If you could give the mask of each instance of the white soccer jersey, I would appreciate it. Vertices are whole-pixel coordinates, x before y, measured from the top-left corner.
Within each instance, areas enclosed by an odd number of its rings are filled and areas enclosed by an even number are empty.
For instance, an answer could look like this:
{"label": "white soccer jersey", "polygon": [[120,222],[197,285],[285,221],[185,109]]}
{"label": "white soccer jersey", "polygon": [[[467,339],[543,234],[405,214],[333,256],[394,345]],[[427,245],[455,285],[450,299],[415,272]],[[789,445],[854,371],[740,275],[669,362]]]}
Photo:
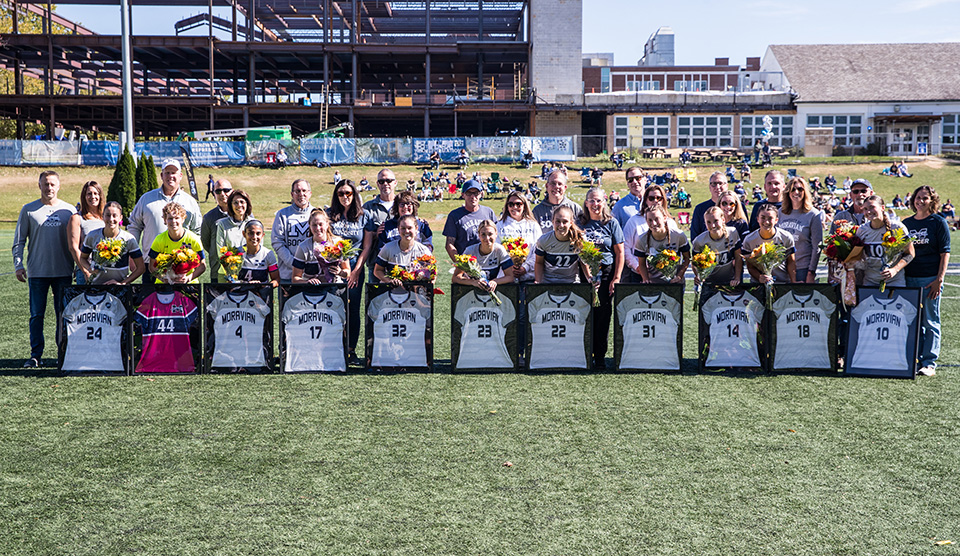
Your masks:
{"label": "white soccer jersey", "polygon": [[871,369],[883,369],[904,371],[909,369],[906,350],[907,338],[911,324],[917,316],[917,310],[915,306],[900,295],[890,300],[882,300],[872,296],[860,302],[851,312],[851,319],[859,323],[858,340],[851,363],[852,367]]}
{"label": "white soccer jersey", "polygon": [[832,368],[828,342],[831,317],[837,306],[817,290],[803,296],[792,291],[775,301],[772,308],[776,318],[776,345],[773,361],[773,369],[828,369]]}
{"label": "white soccer jersey", "polygon": [[622,300],[617,307],[618,320],[622,328],[623,344],[620,361],[620,368],[636,369],[679,370],[680,362],[677,347],[677,338],[682,309],[681,304],[673,297],[660,293],[647,297],[641,296],[639,292],[635,292]]}
{"label": "white soccer jersey", "polygon": [[66,336],[67,342],[62,369],[66,371],[123,371],[121,344],[122,324],[126,318],[127,311],[120,300],[111,294],[105,292],[96,294],[84,293],[73,298],[64,309],[63,318],[66,324]]}
{"label": "white soccer jersey", "polygon": [[744,291],[737,295],[731,295],[719,292],[706,301],[702,308],[703,317],[709,328],[709,351],[704,365],[711,367],[757,367],[761,366],[757,343],[757,331],[763,315],[764,307],[755,297]]}
{"label": "white soccer jersey", "polygon": [[373,321],[373,347],[371,359],[371,365],[375,367],[426,367],[426,326],[431,314],[430,300],[425,296],[411,292],[394,293],[389,291],[379,295],[370,301],[367,312],[368,317]]}
{"label": "white soccer jersey", "polygon": [[346,371],[346,364],[343,339],[343,332],[346,320],[346,310],[341,297],[328,293],[318,294],[298,293],[286,301],[282,314],[286,343],[285,372],[319,371]]}
{"label": "white soccer jersey", "polygon": [[215,341],[214,352],[211,364],[214,367],[256,367],[265,365],[263,339],[264,319],[270,312],[270,307],[258,296],[251,292],[224,292],[215,298],[207,307],[207,312],[213,316],[214,322],[213,328]]}
{"label": "white soccer jersey", "polygon": [[587,364],[584,343],[585,327],[591,308],[590,302],[572,292],[562,295],[547,292],[538,296],[528,304],[528,312],[531,329],[531,352],[529,362],[529,369],[560,368],[587,369]]}
{"label": "white soccer jersey", "polygon": [[482,293],[474,288],[471,292],[465,295],[457,302],[453,317],[461,326],[460,348],[457,363],[457,368],[513,368],[514,365],[507,350],[505,339],[507,326],[515,320],[516,314],[513,305],[501,295],[502,305],[497,305],[489,293]]}

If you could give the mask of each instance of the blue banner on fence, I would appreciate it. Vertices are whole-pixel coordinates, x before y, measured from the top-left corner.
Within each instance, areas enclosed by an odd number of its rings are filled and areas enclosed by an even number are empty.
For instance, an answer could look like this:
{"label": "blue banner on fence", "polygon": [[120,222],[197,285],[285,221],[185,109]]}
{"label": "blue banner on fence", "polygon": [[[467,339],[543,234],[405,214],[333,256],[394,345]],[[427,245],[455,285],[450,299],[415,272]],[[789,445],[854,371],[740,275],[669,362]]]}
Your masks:
{"label": "blue banner on fence", "polygon": [[7,166],[13,166],[20,165],[22,160],[22,142],[18,140],[0,140],[0,165]]}
{"label": "blue banner on fence", "polygon": [[316,138],[300,140],[300,163],[314,165],[320,162],[331,164],[354,164],[356,155],[356,145],[354,139],[346,138]]}
{"label": "blue banner on fence", "polygon": [[245,141],[191,141],[183,144],[188,148],[193,164],[197,166],[215,166],[242,165],[246,163],[245,150]]}
{"label": "blue banner on fence", "polygon": [[119,158],[119,141],[114,141],[89,140],[81,142],[81,156],[82,164],[86,166],[115,166]]}
{"label": "blue banner on fence", "polygon": [[408,138],[361,138],[356,140],[356,162],[360,164],[367,164],[388,163],[399,164],[406,163],[412,160],[412,140]]}
{"label": "blue banner on fence", "polygon": [[442,161],[449,162],[457,162],[458,155],[460,150],[466,148],[466,142],[464,138],[458,137],[447,137],[445,138],[415,138],[412,140],[413,156],[413,161],[421,163],[428,162],[431,154],[436,150],[439,154]]}
{"label": "blue banner on fence", "polygon": [[34,141],[22,141],[21,158],[22,164],[43,166],[76,165],[81,165],[80,146],[80,141]]}
{"label": "blue banner on fence", "polygon": [[513,136],[505,136],[501,137],[471,137],[466,139],[467,149],[472,161],[477,162],[512,162],[519,161],[522,156],[520,149],[520,138]]}
{"label": "blue banner on fence", "polygon": [[135,144],[135,159],[138,159],[142,152],[148,156],[152,156],[156,165],[160,165],[162,160],[168,158],[175,158],[179,159],[180,155],[180,142],[172,141],[162,141],[158,142],[144,142]]}

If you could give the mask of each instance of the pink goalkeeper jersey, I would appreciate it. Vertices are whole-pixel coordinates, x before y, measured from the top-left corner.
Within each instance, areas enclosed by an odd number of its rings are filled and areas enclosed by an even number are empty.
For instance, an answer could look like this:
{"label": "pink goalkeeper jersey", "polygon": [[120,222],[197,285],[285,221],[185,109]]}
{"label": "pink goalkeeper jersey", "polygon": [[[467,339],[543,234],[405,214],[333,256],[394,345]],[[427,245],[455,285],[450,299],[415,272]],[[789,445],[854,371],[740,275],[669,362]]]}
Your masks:
{"label": "pink goalkeeper jersey", "polygon": [[154,292],[145,299],[135,313],[136,322],[140,324],[143,336],[143,345],[142,354],[136,369],[137,373],[173,373],[194,372],[195,368],[189,335],[189,328],[197,315],[197,306],[192,300],[178,292],[162,293]]}

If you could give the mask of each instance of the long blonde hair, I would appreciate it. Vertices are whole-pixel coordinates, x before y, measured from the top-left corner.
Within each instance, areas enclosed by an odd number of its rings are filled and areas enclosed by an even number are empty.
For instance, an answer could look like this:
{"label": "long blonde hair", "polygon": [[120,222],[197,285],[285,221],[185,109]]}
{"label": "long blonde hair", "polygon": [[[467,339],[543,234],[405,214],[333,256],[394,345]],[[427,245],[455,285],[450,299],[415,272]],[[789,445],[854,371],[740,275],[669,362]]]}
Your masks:
{"label": "long blonde hair", "polygon": [[791,214],[794,209],[793,205],[793,201],[790,195],[794,186],[798,184],[802,187],[803,191],[802,208],[799,212],[804,213],[811,211],[813,207],[812,196],[808,185],[805,179],[799,176],[795,176],[789,180],[787,188],[787,198],[782,204],[781,211],[785,214]]}
{"label": "long blonde hair", "polygon": [[[734,219],[742,220],[746,221],[747,219],[743,206],[738,195],[733,191],[726,191],[719,196],[717,201],[718,207],[725,197],[730,196],[735,203],[735,210],[733,216]],[[726,218],[725,213],[723,218]]]}
{"label": "long blonde hair", "polygon": [[572,209],[567,206],[561,206],[556,208],[551,219],[553,223],[554,233],[556,237],[556,219],[561,212],[568,214],[570,219],[571,225],[567,239],[573,246],[575,252],[581,252],[585,238],[583,230],[577,225],[575,215]]}
{"label": "long blonde hair", "polygon": [[728,235],[728,230],[725,224],[725,216],[726,216],[722,210],[719,206],[714,206],[706,209],[704,216],[708,214],[715,214],[724,224],[721,228],[721,237],[725,239]]}

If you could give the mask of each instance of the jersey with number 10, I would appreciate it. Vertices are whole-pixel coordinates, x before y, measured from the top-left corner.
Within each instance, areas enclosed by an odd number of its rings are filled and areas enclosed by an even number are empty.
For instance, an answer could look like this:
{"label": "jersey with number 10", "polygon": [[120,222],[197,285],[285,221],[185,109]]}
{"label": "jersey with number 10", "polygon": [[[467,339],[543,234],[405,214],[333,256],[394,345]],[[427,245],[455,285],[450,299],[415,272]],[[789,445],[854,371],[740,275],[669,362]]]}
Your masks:
{"label": "jersey with number 10", "polygon": [[143,343],[141,357],[136,368],[136,372],[152,373],[157,372],[194,372],[195,368],[189,333],[189,328],[197,316],[197,306],[191,299],[179,292],[159,293],[155,292],[146,297],[135,313],[135,319],[142,329]]}
{"label": "jersey with number 10", "polygon": [[764,307],[755,297],[744,291],[737,295],[731,295],[719,292],[714,295],[703,304],[702,314],[709,330],[709,351],[704,365],[712,367],[736,366],[741,367],[757,367],[761,365],[758,350],[757,331],[763,315]]}
{"label": "jersey with number 10", "polygon": [[256,367],[265,365],[265,359],[263,341],[264,317],[270,313],[270,307],[258,295],[248,292],[225,292],[216,297],[207,307],[207,312],[213,316],[214,323],[213,327],[215,344],[211,366],[216,367]]}
{"label": "jersey with number 10", "polygon": [[461,324],[461,333],[458,359],[456,364],[458,368],[512,368],[514,365],[507,350],[505,339],[507,326],[516,318],[515,310],[509,300],[505,300],[501,305],[497,305],[490,294],[475,289],[458,300],[454,313],[454,319]]}
{"label": "jersey with number 10", "polygon": [[531,331],[531,351],[529,363],[529,369],[554,368],[568,368],[585,369],[587,365],[584,339],[586,322],[591,309],[591,304],[580,296],[573,293],[558,295],[548,292],[535,297],[528,305],[528,312]]}
{"label": "jersey with number 10", "polygon": [[61,370],[70,371],[124,371],[120,344],[122,329],[122,324],[126,317],[126,310],[119,299],[107,292],[97,294],[83,293],[73,298],[64,309],[63,318],[66,323],[66,349]]}
{"label": "jersey with number 10", "polygon": [[343,334],[346,318],[346,311],[341,297],[328,293],[316,294],[298,293],[286,301],[282,314],[286,343],[285,372],[319,371],[346,371]]}
{"label": "jersey with number 10", "polygon": [[912,323],[917,314],[917,308],[910,302],[899,295],[891,300],[882,300],[872,296],[860,302],[851,312],[851,318],[859,324],[858,340],[851,363],[852,367],[872,369],[909,370],[906,352],[907,337]]}
{"label": "jersey with number 10", "polygon": [[431,314],[431,307],[427,297],[413,292],[407,292],[396,294],[388,291],[379,295],[370,301],[367,312],[368,317],[373,321],[373,347],[371,359],[371,365],[375,367],[426,367],[426,326]]}
{"label": "jersey with number 10", "polygon": [[639,292],[635,292],[622,300],[617,307],[618,320],[622,328],[623,344],[619,368],[654,370],[679,370],[680,364],[677,346],[677,334],[682,311],[680,303],[672,297],[661,293],[647,297],[641,296]]}
{"label": "jersey with number 10", "polygon": [[818,291],[814,291],[804,295],[791,291],[774,302],[772,308],[776,318],[776,340],[773,361],[773,369],[828,369],[832,368],[828,343],[831,317],[837,306]]}

